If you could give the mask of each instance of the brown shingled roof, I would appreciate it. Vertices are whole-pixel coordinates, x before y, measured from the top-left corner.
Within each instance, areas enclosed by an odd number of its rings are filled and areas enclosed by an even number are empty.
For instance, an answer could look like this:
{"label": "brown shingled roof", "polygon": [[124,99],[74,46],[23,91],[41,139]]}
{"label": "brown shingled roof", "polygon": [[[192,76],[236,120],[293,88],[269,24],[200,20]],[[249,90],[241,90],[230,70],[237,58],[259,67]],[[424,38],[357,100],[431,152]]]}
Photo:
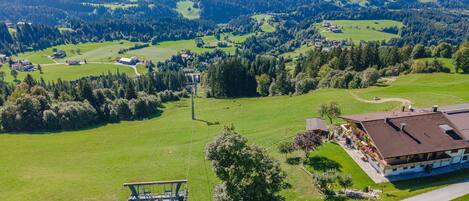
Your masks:
{"label": "brown shingled roof", "polygon": [[326,132],[328,132],[328,129],[324,122],[323,123],[322,119],[316,118],[306,119],[306,130],[320,130]]}
{"label": "brown shingled roof", "polygon": [[[343,119],[357,123],[361,123],[363,127],[373,141],[380,155],[384,158],[388,158],[416,154],[464,148],[469,148],[469,143],[465,140],[453,138],[454,134],[461,137],[461,132],[454,126],[442,112],[430,112],[426,111],[416,112],[405,112],[397,111],[399,112],[370,113],[372,114],[355,115],[343,117]],[[446,133],[444,129],[453,128],[452,136]],[[405,125],[405,129],[401,130],[401,125]],[[385,121],[386,117],[388,121]]]}

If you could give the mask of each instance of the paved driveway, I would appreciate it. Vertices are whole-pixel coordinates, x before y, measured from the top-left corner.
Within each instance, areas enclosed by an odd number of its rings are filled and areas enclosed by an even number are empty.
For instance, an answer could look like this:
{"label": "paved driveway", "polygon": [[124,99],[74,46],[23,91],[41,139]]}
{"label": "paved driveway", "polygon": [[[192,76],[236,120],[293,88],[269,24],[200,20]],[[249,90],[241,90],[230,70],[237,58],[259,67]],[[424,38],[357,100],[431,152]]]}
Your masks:
{"label": "paved driveway", "polygon": [[453,184],[450,185],[444,188],[439,189],[422,194],[403,200],[404,201],[449,201],[462,196],[469,194],[469,179],[466,179],[465,181]]}

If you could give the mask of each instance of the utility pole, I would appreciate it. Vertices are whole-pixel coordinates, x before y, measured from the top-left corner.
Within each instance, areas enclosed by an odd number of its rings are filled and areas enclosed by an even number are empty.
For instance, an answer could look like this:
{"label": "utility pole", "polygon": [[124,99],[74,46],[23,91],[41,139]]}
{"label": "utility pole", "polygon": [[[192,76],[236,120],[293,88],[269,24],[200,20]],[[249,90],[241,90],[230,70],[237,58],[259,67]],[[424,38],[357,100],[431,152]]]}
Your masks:
{"label": "utility pole", "polygon": [[196,120],[195,111],[194,95],[195,92],[197,87],[195,82],[193,85],[192,83],[191,94],[191,104],[192,116],[192,120]]}

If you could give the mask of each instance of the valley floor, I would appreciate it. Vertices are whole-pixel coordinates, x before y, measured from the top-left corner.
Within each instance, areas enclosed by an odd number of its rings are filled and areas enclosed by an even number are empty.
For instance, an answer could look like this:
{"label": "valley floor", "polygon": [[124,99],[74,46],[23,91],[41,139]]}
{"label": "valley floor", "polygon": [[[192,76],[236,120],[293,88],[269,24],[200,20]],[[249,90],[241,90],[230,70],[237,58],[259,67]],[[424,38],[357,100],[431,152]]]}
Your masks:
{"label": "valley floor", "polygon": [[[204,159],[204,145],[211,141],[225,125],[233,125],[237,131],[248,138],[249,142],[265,147],[271,155],[282,162],[282,166],[288,174],[288,181],[292,184],[292,188],[281,193],[289,200],[322,200],[322,196],[315,188],[310,177],[298,166],[286,165],[284,156],[278,153],[276,146],[279,142],[290,139],[304,128],[305,118],[318,116],[317,109],[322,102],[337,101],[345,114],[349,114],[398,109],[400,102],[388,102],[380,104],[371,104],[358,101],[347,90],[333,89],[316,90],[306,95],[289,97],[246,98],[221,100],[200,98],[196,98],[196,108],[197,122],[190,119],[190,100],[185,100],[165,105],[163,114],[159,117],[143,121],[125,122],[77,131],[50,133],[4,134],[0,137],[0,200],[34,201],[39,200],[124,200],[130,192],[121,186],[125,182],[162,180],[189,179],[190,200],[211,200],[213,187],[219,182],[212,172],[209,162]],[[371,101],[374,97],[387,98],[404,98],[410,100],[418,107],[469,102],[469,75],[451,74],[424,74],[399,77],[390,87],[374,87],[366,89],[350,90],[355,96]],[[335,161],[341,165],[343,173],[351,173],[357,189],[370,185],[383,190],[383,200],[398,200],[439,188],[460,180],[469,175],[468,170],[440,177],[376,185],[368,178],[338,145],[326,144],[313,154]],[[219,125],[208,126],[208,122],[219,122]]]}

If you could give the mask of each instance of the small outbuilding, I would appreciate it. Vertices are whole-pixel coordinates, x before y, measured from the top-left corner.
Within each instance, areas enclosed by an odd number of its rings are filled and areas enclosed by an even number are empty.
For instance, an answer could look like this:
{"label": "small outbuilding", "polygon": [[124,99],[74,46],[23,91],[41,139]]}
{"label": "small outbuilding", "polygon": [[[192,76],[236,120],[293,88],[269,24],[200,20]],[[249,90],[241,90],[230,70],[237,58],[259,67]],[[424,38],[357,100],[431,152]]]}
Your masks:
{"label": "small outbuilding", "polygon": [[329,131],[326,125],[322,119],[318,118],[313,118],[309,119],[306,119],[306,130],[309,131],[313,131],[316,133],[326,136],[328,135]]}

